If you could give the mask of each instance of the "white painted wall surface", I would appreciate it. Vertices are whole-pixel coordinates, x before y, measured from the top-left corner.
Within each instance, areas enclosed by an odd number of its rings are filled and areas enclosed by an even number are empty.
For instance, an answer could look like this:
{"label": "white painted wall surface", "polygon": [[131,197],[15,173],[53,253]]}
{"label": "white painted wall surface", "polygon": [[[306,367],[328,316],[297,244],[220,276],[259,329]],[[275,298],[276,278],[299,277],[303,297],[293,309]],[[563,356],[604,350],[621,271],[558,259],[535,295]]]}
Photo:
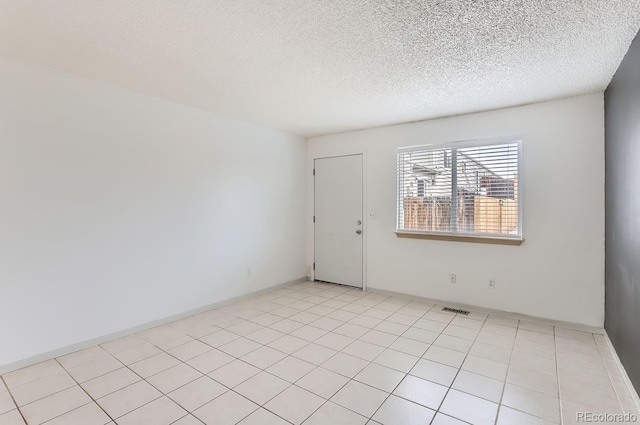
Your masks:
{"label": "white painted wall surface", "polygon": [[[603,326],[604,312],[604,123],[603,94],[585,96],[513,108],[313,138],[308,141],[308,263],[313,262],[313,182],[311,171],[314,158],[365,152],[366,182],[365,211],[377,214],[375,219],[365,219],[367,264],[365,269],[368,287],[400,292],[430,298],[599,327]],[[521,175],[524,190],[523,231],[525,242],[520,246],[510,246],[398,238],[394,234],[396,218],[396,151],[398,147],[491,137],[518,136],[523,137],[523,168]],[[489,278],[496,278],[496,290],[488,289]],[[450,273],[457,273],[457,284],[448,283]]]}
{"label": "white painted wall surface", "polygon": [[298,137],[57,72],[0,57],[0,366],[36,355],[305,276],[305,193],[306,189],[305,142]]}

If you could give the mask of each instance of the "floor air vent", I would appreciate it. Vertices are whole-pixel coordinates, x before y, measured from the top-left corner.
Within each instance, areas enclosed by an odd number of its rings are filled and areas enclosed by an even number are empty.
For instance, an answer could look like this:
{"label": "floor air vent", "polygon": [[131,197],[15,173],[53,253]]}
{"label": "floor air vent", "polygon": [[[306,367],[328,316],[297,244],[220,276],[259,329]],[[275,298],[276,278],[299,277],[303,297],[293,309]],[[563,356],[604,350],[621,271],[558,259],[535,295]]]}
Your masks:
{"label": "floor air vent", "polygon": [[467,315],[471,312],[464,310],[456,309],[447,307],[443,307],[441,311],[445,311],[459,314],[466,315]]}

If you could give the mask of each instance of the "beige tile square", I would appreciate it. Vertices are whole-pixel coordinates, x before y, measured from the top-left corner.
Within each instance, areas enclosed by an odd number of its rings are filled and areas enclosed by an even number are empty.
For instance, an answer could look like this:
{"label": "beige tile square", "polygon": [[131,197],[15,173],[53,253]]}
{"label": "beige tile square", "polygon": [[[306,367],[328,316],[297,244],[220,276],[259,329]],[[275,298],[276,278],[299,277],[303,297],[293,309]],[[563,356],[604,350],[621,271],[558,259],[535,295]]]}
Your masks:
{"label": "beige tile square", "polygon": [[[558,425],[551,422],[545,420],[541,418],[530,415],[526,413],[515,410],[505,406],[501,406],[499,411],[498,418],[496,425],[515,425],[513,424],[522,425]],[[523,323],[521,320],[521,324]]]}
{"label": "beige tile square", "polygon": [[183,386],[168,394],[169,397],[189,412],[193,411],[223,394],[228,390],[227,388],[207,376],[204,376],[196,380]]}
{"label": "beige tile square", "polygon": [[347,354],[363,359],[367,361],[371,361],[384,351],[384,347],[363,341],[357,340],[342,350],[343,353]]}
{"label": "beige tile square", "polygon": [[314,341],[328,333],[326,330],[322,329],[309,325],[300,328],[290,333],[290,335],[304,340],[310,342]]}
{"label": "beige tile square", "polygon": [[292,385],[263,406],[281,417],[295,425],[299,425],[303,422],[326,401],[322,398],[303,389]]}
{"label": "beige tile square", "polygon": [[498,380],[505,380],[508,367],[506,364],[483,358],[470,355],[463,361],[462,369]]}
{"label": "beige tile square", "polygon": [[323,405],[304,422],[304,425],[325,425],[329,424],[336,425],[363,425],[367,423],[367,418],[332,402],[328,402]]}
{"label": "beige tile square", "polygon": [[138,425],[143,424],[164,425],[168,425],[172,424],[179,419],[187,415],[187,412],[167,397],[161,397],[125,415],[117,420],[118,425]]}
{"label": "beige tile square", "polygon": [[323,317],[311,323],[310,325],[327,331],[332,331],[343,324],[345,322],[331,318],[327,317]]}
{"label": "beige tile square", "polygon": [[350,378],[352,378],[364,368],[368,363],[367,361],[344,353],[338,353],[321,365],[322,367],[329,370]]}
{"label": "beige tile square", "polygon": [[357,339],[361,337],[370,330],[365,327],[360,326],[350,323],[344,323],[344,324],[333,330],[333,332],[338,334]]}
{"label": "beige tile square", "polygon": [[235,391],[257,404],[262,405],[266,403],[274,397],[286,389],[290,384],[286,381],[271,374],[266,372],[261,372],[236,387],[234,390]]}
{"label": "beige tile square", "polygon": [[497,380],[473,373],[462,370],[460,370],[452,386],[455,389],[499,404],[501,398],[504,385],[504,381]]}
{"label": "beige tile square", "polygon": [[290,425],[290,423],[263,408],[260,408],[251,414],[238,423],[238,425]]}
{"label": "beige tile square", "polygon": [[2,376],[8,388],[12,389],[18,386],[26,384],[56,373],[62,372],[65,370],[54,360],[49,360],[12,372],[11,372]]}
{"label": "beige tile square", "polygon": [[380,331],[381,330],[371,330],[361,337],[360,340],[380,346],[387,347],[393,343],[397,338],[398,340],[398,335],[393,334]]}
{"label": "beige tile square", "polygon": [[326,399],[330,398],[350,380],[347,378],[334,372],[321,368],[316,368],[296,382],[296,385],[309,391]]}
{"label": "beige tile square", "polygon": [[25,406],[20,409],[26,420],[29,425],[38,425],[90,402],[92,401],[83,390],[78,386],[72,387],[39,400]]}
{"label": "beige tile square", "polygon": [[217,369],[209,374],[210,377],[229,388],[233,388],[253,376],[259,373],[260,369],[240,360],[234,360],[234,361]]}
{"label": "beige tile square", "polygon": [[342,350],[354,341],[353,338],[331,332],[314,341],[316,344],[324,346],[338,351]]}
{"label": "beige tile square", "polygon": [[105,356],[69,369],[68,372],[78,383],[82,383],[110,372],[123,367],[123,364],[110,355],[109,356]]}
{"label": "beige tile square", "polygon": [[467,425],[468,423],[469,422],[464,422],[447,415],[445,415],[441,413],[437,413],[431,425]]}
{"label": "beige tile square", "polygon": [[0,390],[0,415],[1,415],[12,410],[16,409],[16,406],[9,393],[3,389],[4,390]]}
{"label": "beige tile square", "polygon": [[108,355],[108,352],[107,352],[99,346],[93,346],[88,348],[74,352],[64,356],[59,357],[56,359],[64,368],[68,369],[97,359]]}
{"label": "beige tile square", "polygon": [[201,421],[194,416],[190,415],[185,416],[172,424],[173,425],[205,425]]}
{"label": "beige tile square", "polygon": [[457,368],[460,368],[466,357],[466,354],[461,352],[441,347],[434,345],[432,345],[426,352],[423,356],[423,358]]}
{"label": "beige tile square", "polygon": [[206,336],[199,338],[200,341],[209,345],[213,347],[217,348],[241,337],[238,335],[223,329],[220,330]]}
{"label": "beige tile square", "polygon": [[265,369],[283,359],[288,356],[286,354],[267,346],[263,346],[242,357],[241,360],[261,369]]}
{"label": "beige tile square", "polygon": [[498,361],[504,363],[509,363],[511,356],[511,350],[498,347],[491,345],[478,342],[475,342],[470,349],[469,354],[479,357],[486,358],[491,360]]}
{"label": "beige tile square", "polygon": [[414,356],[402,352],[389,349],[386,349],[377,357],[372,361],[375,363],[397,370],[401,372],[408,373],[418,361],[419,357]]}
{"label": "beige tile square", "polygon": [[[382,320],[367,316],[361,315],[360,315],[351,320],[349,323],[369,329],[371,329],[375,327],[380,324]],[[393,322],[389,322],[387,323],[391,323]]]}
{"label": "beige tile square", "polygon": [[366,417],[371,417],[384,401],[387,398],[388,394],[382,391],[352,380],[350,381],[330,399],[331,401]]}
{"label": "beige tile square", "polygon": [[319,366],[338,352],[332,349],[325,347],[312,343],[308,345],[293,353],[293,356],[306,361]]}
{"label": "beige tile square", "polygon": [[[22,406],[68,388],[76,386],[76,382],[64,371],[53,374],[32,382],[16,387],[11,390],[14,399],[18,406]],[[3,413],[2,406],[2,393],[0,393],[0,413]],[[5,411],[11,410],[7,408]]]}
{"label": "beige tile square", "polygon": [[558,382],[556,375],[541,373],[530,368],[526,368],[510,365],[507,377],[507,382],[518,386],[530,389],[550,395],[554,397],[559,397]]}
{"label": "beige tile square", "polygon": [[434,342],[439,335],[438,333],[418,328],[414,327],[411,327],[402,335],[403,337],[416,340],[425,343],[430,344]]}
{"label": "beige tile square", "polygon": [[284,336],[285,334],[279,331],[266,327],[261,329],[246,336],[247,338],[257,342],[261,344],[268,344]]}
{"label": "beige tile square", "polygon": [[382,405],[372,418],[383,425],[407,424],[410,425],[429,424],[435,415],[435,411],[420,405],[395,396],[391,395]]}
{"label": "beige tile square", "polygon": [[440,334],[447,326],[447,324],[439,321],[430,320],[425,318],[422,318],[412,325],[414,327],[426,330]]}
{"label": "beige tile square", "polygon": [[0,424],[5,425],[26,425],[21,415],[18,410],[11,410],[5,413],[0,414]]}
{"label": "beige tile square", "polygon": [[184,363],[181,363],[175,366],[148,378],[147,381],[162,392],[166,394],[202,376],[202,374]]}
{"label": "beige tile square", "polygon": [[449,388],[408,374],[393,392],[396,395],[434,410],[437,410],[440,406]]}
{"label": "beige tile square", "polygon": [[193,415],[208,425],[235,425],[259,408],[259,406],[242,396],[232,391],[229,391],[193,412]]}
{"label": "beige tile square", "polygon": [[450,366],[424,359],[420,359],[410,372],[411,375],[437,383],[448,387],[451,385],[459,369]]}
{"label": "beige tile square", "polygon": [[202,373],[210,373],[219,368],[235,360],[233,357],[217,349],[212,350],[191,359],[186,362],[189,365]]}
{"label": "beige tile square", "polygon": [[144,405],[145,404],[162,396],[160,392],[145,381],[140,381],[129,386],[112,393],[95,401],[113,418],[117,418]]}
{"label": "beige tile square", "polygon": [[237,357],[241,357],[263,346],[261,344],[246,338],[240,338],[233,341],[223,345],[218,349],[232,356]]}
{"label": "beige tile square", "polygon": [[560,411],[558,398],[510,384],[506,384],[502,401],[502,404],[508,407],[543,418],[556,423],[560,423]]}
{"label": "beige tile square", "polygon": [[112,354],[117,352],[123,350],[133,347],[136,345],[141,344],[146,341],[136,335],[130,335],[120,338],[101,344],[99,345],[108,352]]}
{"label": "beige tile square", "polygon": [[268,372],[277,376],[289,382],[293,383],[317,367],[312,364],[299,359],[295,357],[289,356],[273,365],[267,369]]}
{"label": "beige tile square", "polygon": [[277,322],[278,322],[283,319],[279,316],[274,315],[267,312],[264,313],[249,320],[253,322],[263,326],[269,326]]}
{"label": "beige tile square", "polygon": [[404,373],[373,363],[369,363],[359,374],[354,377],[355,380],[366,384],[389,393],[393,391],[400,382],[401,382],[405,375]]}
{"label": "beige tile square", "polygon": [[94,399],[100,398],[130,385],[141,380],[140,377],[127,368],[122,368],[114,371],[88,381],[81,384],[84,390]]}
{"label": "beige tile square", "polygon": [[[478,334],[480,329],[472,329],[467,327],[459,326],[453,324],[449,324],[443,332],[443,334],[453,336],[473,342]],[[473,320],[470,322],[477,323],[481,323]]]}
{"label": "beige tile square", "polygon": [[440,412],[473,424],[482,425],[494,425],[497,415],[498,405],[483,399],[451,389],[445,398],[440,409]]}
{"label": "beige tile square", "polygon": [[46,425],[103,425],[111,423],[111,419],[96,403],[92,402],[55,418],[47,422]]}
{"label": "beige tile square", "polygon": [[212,350],[212,347],[199,341],[195,340],[180,346],[170,349],[167,353],[180,360],[185,362],[196,357]]}
{"label": "beige tile square", "polygon": [[113,356],[121,362],[126,365],[130,365],[158,354],[162,353],[162,350],[150,343],[145,341],[143,343],[127,349],[114,353]]}
{"label": "beige tile square", "polygon": [[442,334],[434,341],[433,345],[434,345],[450,349],[464,353],[468,353],[472,346],[473,341],[468,340],[453,336],[449,335]]}
{"label": "beige tile square", "polygon": [[177,365],[181,362],[166,353],[162,353],[133,364],[128,367],[140,376],[145,379],[151,376]]}
{"label": "beige tile square", "polygon": [[287,354],[291,354],[297,351],[308,344],[310,343],[304,339],[298,338],[290,335],[286,335],[268,344],[268,346],[277,350],[283,352]]}
{"label": "beige tile square", "polygon": [[254,323],[250,321],[244,321],[246,322],[241,322],[231,326],[227,328],[227,330],[241,336],[246,336],[263,328],[263,326],[259,324]]}
{"label": "beige tile square", "polygon": [[390,334],[398,336],[402,335],[410,326],[395,323],[393,322],[389,322],[385,320],[376,325],[373,329]]}
{"label": "beige tile square", "polygon": [[430,344],[407,338],[403,337],[400,337],[390,345],[389,348],[409,354],[415,356],[421,357],[426,351],[430,346]]}

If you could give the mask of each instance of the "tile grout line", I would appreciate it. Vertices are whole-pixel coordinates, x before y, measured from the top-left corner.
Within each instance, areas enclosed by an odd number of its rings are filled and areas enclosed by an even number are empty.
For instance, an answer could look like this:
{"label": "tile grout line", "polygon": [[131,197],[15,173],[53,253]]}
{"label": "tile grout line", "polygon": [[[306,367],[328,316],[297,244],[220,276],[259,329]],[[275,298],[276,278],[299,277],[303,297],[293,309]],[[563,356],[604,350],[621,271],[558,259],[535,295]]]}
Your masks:
{"label": "tile grout line", "polygon": [[[23,413],[20,408],[6,382],[4,375],[0,375],[0,382],[2,382],[6,389],[15,407],[15,409],[18,412],[22,419],[25,424],[27,424],[26,418],[25,418]],[[14,410],[14,409],[10,409],[9,411]]]}

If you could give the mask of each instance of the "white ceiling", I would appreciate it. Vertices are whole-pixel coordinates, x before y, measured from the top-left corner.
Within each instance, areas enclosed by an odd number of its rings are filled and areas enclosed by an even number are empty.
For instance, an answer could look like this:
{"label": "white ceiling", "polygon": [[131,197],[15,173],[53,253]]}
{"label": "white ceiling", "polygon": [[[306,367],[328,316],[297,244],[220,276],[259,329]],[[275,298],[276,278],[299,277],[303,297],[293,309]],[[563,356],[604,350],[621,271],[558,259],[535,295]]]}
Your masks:
{"label": "white ceiling", "polygon": [[605,90],[640,26],[640,0],[0,0],[0,53],[172,101],[262,124],[305,136],[323,134],[503,107]]}

